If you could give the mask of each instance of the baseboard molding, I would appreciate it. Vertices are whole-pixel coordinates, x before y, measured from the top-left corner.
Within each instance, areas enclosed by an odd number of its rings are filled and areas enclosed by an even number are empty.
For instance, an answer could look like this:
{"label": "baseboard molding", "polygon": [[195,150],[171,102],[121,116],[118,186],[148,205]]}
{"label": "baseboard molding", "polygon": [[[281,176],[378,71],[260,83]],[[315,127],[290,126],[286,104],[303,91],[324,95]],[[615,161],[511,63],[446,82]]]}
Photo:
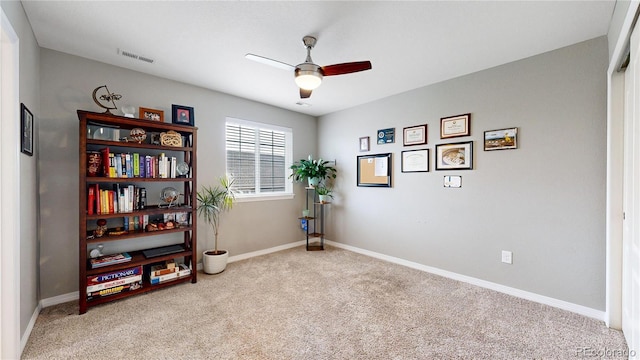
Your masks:
{"label": "baseboard molding", "polygon": [[[605,320],[605,312],[580,305],[526,291],[452,272],[429,266],[359,248],[325,239],[326,244],[332,246],[404,266],[474,285],[550,306],[569,311],[592,318],[603,321]],[[305,245],[307,241],[303,240],[295,242],[257,251],[242,254],[229,257],[228,262],[235,262],[292,248]],[[76,291],[71,293],[61,295],[41,300],[39,308],[34,313],[32,320],[35,324],[35,319],[40,310],[47,307],[70,301],[78,300],[80,294]],[[28,329],[22,338],[27,339],[32,329]],[[197,263],[197,270],[202,270],[202,263]],[[25,345],[26,340],[23,340]]]}
{"label": "baseboard molding", "polygon": [[328,245],[347,250],[382,260],[441,276],[496,291],[524,299],[572,312],[592,318],[603,321],[605,320],[605,312],[580,305],[568,302],[526,291],[479,279],[432,267],[402,259],[347,245],[328,240],[325,240]]}
{"label": "baseboard molding", "polygon": [[22,334],[20,348],[20,354],[22,354],[30,336],[36,321],[39,315],[42,308],[42,307],[41,303],[38,303],[26,328],[24,333]]}
{"label": "baseboard molding", "polygon": [[[268,254],[304,245],[305,240],[295,242],[274,247],[229,257],[228,260],[229,263],[247,259],[254,257]],[[79,291],[73,292],[53,297],[44,299],[40,301],[40,307],[38,311],[39,314],[40,309],[59,304],[71,301],[75,301],[79,299]],[[197,265],[197,270],[202,270],[202,264],[200,261]]]}

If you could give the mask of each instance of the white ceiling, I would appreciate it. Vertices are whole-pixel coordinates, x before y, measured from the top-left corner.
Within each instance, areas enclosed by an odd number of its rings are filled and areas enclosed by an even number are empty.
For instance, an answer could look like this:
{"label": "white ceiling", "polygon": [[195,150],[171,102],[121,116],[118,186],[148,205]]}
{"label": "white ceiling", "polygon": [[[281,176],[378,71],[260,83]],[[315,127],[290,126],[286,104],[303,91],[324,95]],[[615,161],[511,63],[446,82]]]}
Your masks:
{"label": "white ceiling", "polygon": [[[122,67],[219,91],[307,114],[318,116],[569,45],[606,34],[615,5],[614,1],[381,1],[374,2],[340,1],[40,1],[22,0],[23,5],[40,46]],[[294,65],[304,61],[306,54],[301,38],[306,35],[316,36],[319,40],[312,53],[313,61],[321,66],[345,62],[368,60],[372,61],[372,70],[344,75],[327,77],[306,102],[308,107],[296,105],[301,100],[292,73],[243,58],[246,53],[253,53]],[[153,59],[152,64],[119,55],[118,49]]]}

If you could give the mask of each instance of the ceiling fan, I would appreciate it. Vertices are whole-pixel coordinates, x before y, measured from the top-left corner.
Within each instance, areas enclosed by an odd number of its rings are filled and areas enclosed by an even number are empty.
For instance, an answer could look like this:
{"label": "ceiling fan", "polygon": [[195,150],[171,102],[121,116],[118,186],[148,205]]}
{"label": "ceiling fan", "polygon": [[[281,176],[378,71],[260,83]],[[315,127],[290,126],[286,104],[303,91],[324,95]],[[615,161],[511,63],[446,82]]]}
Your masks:
{"label": "ceiling fan", "polygon": [[320,66],[312,62],[310,53],[318,40],[312,36],[305,36],[302,40],[307,50],[307,56],[305,62],[295,66],[282,62],[261,56],[249,53],[245,55],[246,58],[252,60],[283,69],[289,71],[294,70],[295,81],[300,89],[300,98],[309,98],[313,90],[320,85],[324,76],[331,76],[352,73],[372,69],[371,61],[350,62],[324,66]]}

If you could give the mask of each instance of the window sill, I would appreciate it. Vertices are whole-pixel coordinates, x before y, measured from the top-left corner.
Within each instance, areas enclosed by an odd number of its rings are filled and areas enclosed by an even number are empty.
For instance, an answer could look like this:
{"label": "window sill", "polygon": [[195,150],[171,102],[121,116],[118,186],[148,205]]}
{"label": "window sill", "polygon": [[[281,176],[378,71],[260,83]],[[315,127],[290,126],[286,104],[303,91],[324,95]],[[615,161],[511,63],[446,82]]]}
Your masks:
{"label": "window sill", "polygon": [[295,195],[292,193],[287,194],[269,194],[247,195],[236,195],[235,202],[251,202],[259,201],[282,200],[286,200],[293,199]]}

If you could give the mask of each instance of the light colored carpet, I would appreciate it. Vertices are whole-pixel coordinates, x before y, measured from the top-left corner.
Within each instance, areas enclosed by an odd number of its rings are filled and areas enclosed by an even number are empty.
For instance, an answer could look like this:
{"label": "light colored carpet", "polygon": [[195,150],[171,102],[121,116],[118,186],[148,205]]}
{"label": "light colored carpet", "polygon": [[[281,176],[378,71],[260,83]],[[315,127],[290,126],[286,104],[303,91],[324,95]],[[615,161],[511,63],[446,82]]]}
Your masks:
{"label": "light colored carpet", "polygon": [[563,359],[590,358],[584,348],[607,355],[627,349],[621,332],[609,329],[602,322],[572,313],[332,247],[320,252],[306,252],[302,246],[292,249],[229,264],[226,271],[218,275],[199,274],[198,284],[184,284],[92,308],[84,315],[77,315],[77,301],[42,309],[23,354],[23,359]]}

